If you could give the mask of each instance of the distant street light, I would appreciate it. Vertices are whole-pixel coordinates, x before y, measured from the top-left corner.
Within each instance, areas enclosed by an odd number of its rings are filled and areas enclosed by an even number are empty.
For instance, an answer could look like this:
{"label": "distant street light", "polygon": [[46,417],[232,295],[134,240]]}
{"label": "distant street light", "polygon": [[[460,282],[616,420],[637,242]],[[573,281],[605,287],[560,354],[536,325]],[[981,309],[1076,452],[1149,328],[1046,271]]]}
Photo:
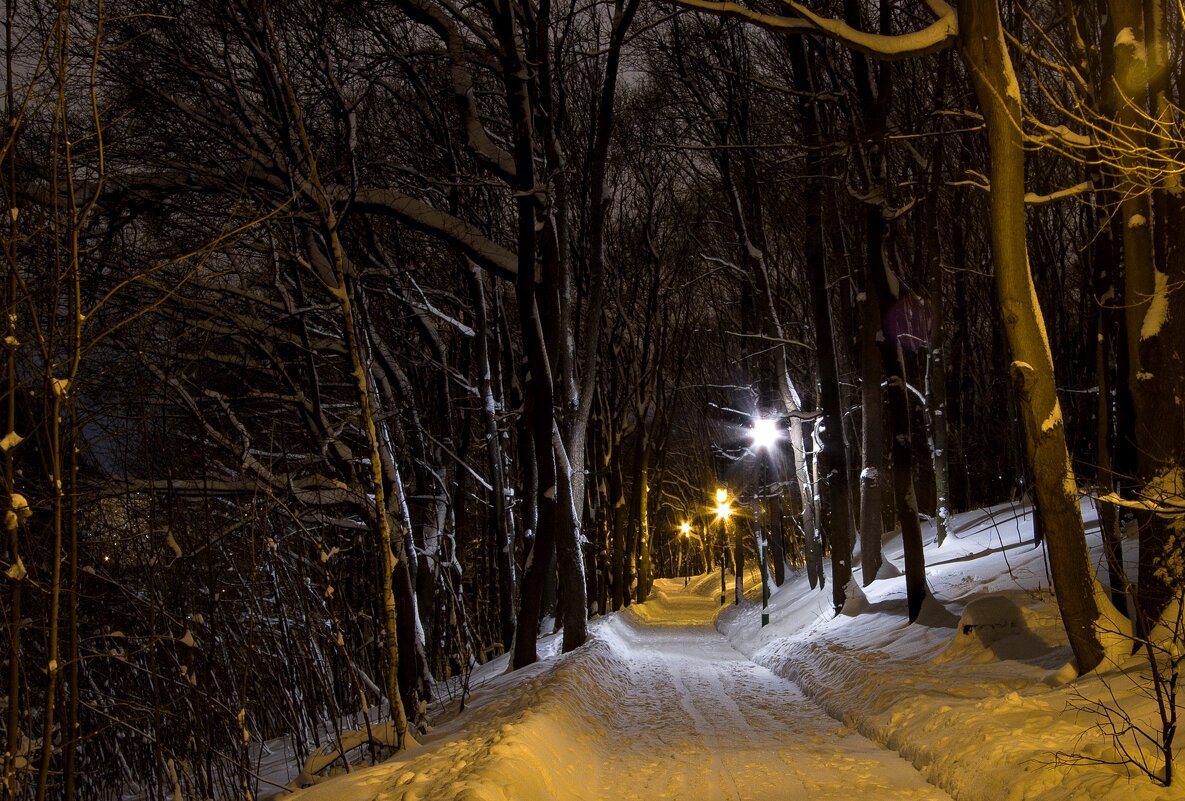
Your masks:
{"label": "distant street light", "polygon": [[725,569],[724,565],[725,543],[727,535],[727,522],[732,514],[731,503],[728,496],[727,488],[717,488],[715,493],[716,505],[715,509],[716,519],[721,522],[720,553],[721,584],[720,605],[724,606],[726,591]]}
{"label": "distant street light", "polygon": [[771,449],[781,437],[776,419],[757,416],[753,420],[750,432],[751,448],[754,452],[759,463],[753,489],[753,506],[754,526],[757,543],[760,571],[762,583],[762,609],[761,626],[766,626],[769,622],[768,608],[770,595],[766,536],[761,527],[760,502],[759,497],[764,484],[766,468],[766,461],[764,453]]}
{"label": "distant street light", "polygon": [[682,560],[686,566],[684,570],[685,586],[689,585],[690,559],[689,545],[691,524],[685,521],[680,524],[680,530],[682,534],[683,542],[681,552],[682,556]]}

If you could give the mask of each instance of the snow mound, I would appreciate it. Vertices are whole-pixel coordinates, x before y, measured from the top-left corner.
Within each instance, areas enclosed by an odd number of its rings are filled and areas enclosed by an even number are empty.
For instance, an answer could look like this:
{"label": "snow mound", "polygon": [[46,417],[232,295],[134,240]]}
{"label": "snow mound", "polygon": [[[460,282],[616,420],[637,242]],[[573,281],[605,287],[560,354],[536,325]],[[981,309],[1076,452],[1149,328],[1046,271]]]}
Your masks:
{"label": "snow mound", "polygon": [[867,597],[854,578],[851,578],[848,582],[844,590],[845,601],[840,614],[850,617],[854,617],[869,610],[870,605]]}
{"label": "snow mound", "polygon": [[876,580],[885,580],[899,577],[903,575],[903,570],[890,560],[884,557],[876,575]]}
{"label": "snow mound", "polygon": [[959,622],[959,618],[946,609],[947,608],[931,594],[927,593],[917,619],[918,624],[932,628],[954,628]]}
{"label": "snow mound", "polygon": [[994,594],[974,599],[966,605],[959,619],[955,633],[949,645],[934,660],[935,664],[943,664],[959,659],[978,664],[1004,660],[1022,661],[1037,658],[1048,652],[1049,646],[1029,629],[1022,610],[1011,597]]}

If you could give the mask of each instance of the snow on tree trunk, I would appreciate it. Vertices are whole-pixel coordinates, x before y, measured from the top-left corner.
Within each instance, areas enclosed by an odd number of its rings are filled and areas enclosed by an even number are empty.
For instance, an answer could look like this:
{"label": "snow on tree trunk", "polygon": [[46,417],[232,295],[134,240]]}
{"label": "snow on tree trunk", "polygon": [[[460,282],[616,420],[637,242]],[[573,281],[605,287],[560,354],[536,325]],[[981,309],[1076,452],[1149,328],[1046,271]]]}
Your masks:
{"label": "snow on tree trunk", "polygon": [[1050,565],[1062,619],[1081,674],[1093,670],[1104,657],[1100,639],[1101,615],[1085,539],[1075,479],[1069,458],[1057,395],[1050,347],[1028,263],[1024,198],[1024,158],[1019,87],[1006,46],[997,4],[992,0],[965,0],[959,4],[959,49],[971,76],[987,128],[990,158],[990,229],[998,298],[1013,359],[1012,369],[1023,419],[1026,447],[1049,548]]}
{"label": "snow on tree trunk", "polygon": [[[1108,82],[1107,112],[1113,115],[1117,176],[1124,249],[1124,304],[1127,326],[1128,384],[1134,400],[1138,479],[1150,501],[1164,503],[1162,477],[1179,469],[1185,454],[1185,360],[1181,344],[1185,335],[1185,295],[1178,290],[1185,275],[1185,245],[1180,242],[1181,225],[1185,224],[1185,206],[1179,174],[1158,173],[1152,187],[1147,184],[1148,160],[1158,150],[1169,150],[1162,158],[1175,159],[1178,146],[1170,130],[1176,111],[1168,96],[1169,89],[1162,4],[1125,0],[1108,0],[1113,30],[1113,74]],[[1138,579],[1135,599],[1141,620],[1153,625],[1173,598],[1173,576],[1165,568],[1180,548],[1166,518],[1141,510]]]}

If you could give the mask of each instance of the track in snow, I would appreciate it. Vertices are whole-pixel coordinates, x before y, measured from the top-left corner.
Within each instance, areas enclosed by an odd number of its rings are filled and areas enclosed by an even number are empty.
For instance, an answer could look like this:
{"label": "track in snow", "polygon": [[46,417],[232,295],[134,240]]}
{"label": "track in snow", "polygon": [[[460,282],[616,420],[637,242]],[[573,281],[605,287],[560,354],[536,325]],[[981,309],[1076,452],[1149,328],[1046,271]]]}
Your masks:
{"label": "track in snow", "polygon": [[717,600],[676,590],[675,582],[659,582],[650,602],[604,620],[597,632],[630,667],[631,680],[618,699],[620,714],[600,745],[615,756],[598,771],[597,788],[586,797],[628,800],[684,799],[700,801],[865,799],[880,801],[950,799],[944,792],[926,783],[907,761],[840,725],[812,703],[790,682],[753,663],[731,647],[710,624]]}

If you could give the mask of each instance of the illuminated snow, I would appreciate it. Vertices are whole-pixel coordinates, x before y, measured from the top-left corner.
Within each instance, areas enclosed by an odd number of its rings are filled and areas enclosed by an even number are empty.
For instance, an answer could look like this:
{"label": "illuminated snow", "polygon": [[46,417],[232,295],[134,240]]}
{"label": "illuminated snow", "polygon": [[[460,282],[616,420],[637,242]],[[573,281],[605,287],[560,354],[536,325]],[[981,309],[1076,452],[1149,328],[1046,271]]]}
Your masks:
{"label": "illuminated snow", "polygon": [[[1055,765],[1058,750],[1107,759],[1115,750],[1094,728],[1097,720],[1074,707],[1080,699],[1114,696],[1146,725],[1154,714],[1127,677],[1141,675],[1141,663],[1119,646],[1123,628],[1099,587],[1100,626],[1118,635],[1102,671],[1078,678],[1048,583],[1043,552],[1032,545],[1032,513],[1024,505],[1007,505],[950,515],[950,534],[938,551],[932,523],[925,523],[928,596],[917,624],[907,625],[900,536],[889,535],[878,580],[861,590],[854,580],[845,614],[834,616],[829,592],[810,591],[805,575],[791,574],[770,600],[771,625],[761,628],[760,584],[752,573],[745,604],[718,607],[719,574],[659,581],[649,602],[592,621],[589,645],[559,657],[556,637],[540,640],[541,662],[506,674],[506,656],[478,668],[466,714],[443,722],[423,739],[424,744],[376,767],[360,769],[305,791],[292,801],[460,801],[728,799],[926,799],[1062,801],[1166,801],[1180,797],[1178,787],[1162,789],[1116,765]],[[1094,558],[1101,552],[1093,504],[1082,503]]]}
{"label": "illuminated snow", "polygon": [[1140,338],[1146,340],[1157,336],[1168,317],[1169,310],[1167,274],[1159,270],[1154,270],[1155,287],[1151,300],[1142,322]]}

